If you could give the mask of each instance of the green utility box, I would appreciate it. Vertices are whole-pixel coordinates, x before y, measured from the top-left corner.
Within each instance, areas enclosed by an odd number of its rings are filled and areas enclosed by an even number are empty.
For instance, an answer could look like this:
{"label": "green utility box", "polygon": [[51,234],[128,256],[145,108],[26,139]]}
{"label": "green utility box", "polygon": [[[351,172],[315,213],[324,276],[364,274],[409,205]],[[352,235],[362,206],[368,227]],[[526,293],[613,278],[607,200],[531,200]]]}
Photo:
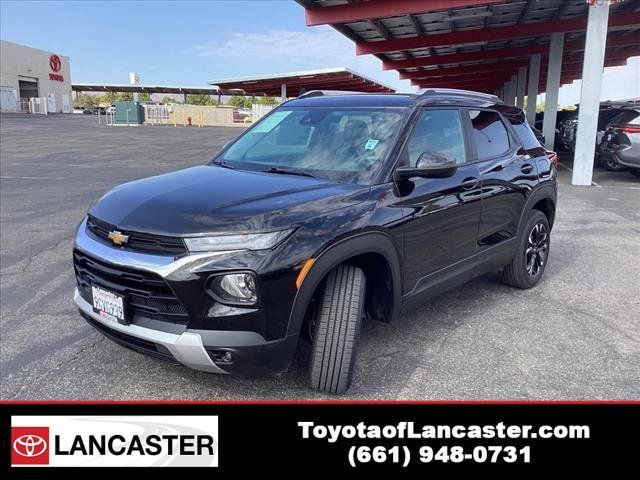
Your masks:
{"label": "green utility box", "polygon": [[128,101],[123,101],[115,103],[115,124],[144,124],[144,110],[143,106],[140,102]]}

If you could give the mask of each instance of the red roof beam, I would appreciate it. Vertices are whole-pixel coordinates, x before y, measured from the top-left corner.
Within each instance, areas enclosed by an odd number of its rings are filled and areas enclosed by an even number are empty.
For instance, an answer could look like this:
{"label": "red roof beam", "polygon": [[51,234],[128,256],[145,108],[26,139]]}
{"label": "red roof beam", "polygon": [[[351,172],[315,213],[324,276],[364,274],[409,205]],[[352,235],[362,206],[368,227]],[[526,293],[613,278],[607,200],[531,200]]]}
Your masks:
{"label": "red roof beam", "polygon": [[[356,44],[356,55],[375,54],[381,54],[390,52],[441,46],[456,45],[486,41],[504,40],[522,37],[536,37],[548,35],[557,32],[563,32],[582,31],[586,30],[587,15],[575,18],[535,23],[518,24],[509,26],[484,28],[412,37],[371,42],[361,42]],[[609,28],[629,26],[640,24],[640,13],[632,12],[622,12],[609,15]]]}
{"label": "red roof beam", "polygon": [[505,0],[382,0],[371,0],[361,3],[347,3],[347,4],[305,9],[306,26],[313,26],[327,24],[341,24],[373,19],[413,14],[419,14],[442,10],[471,7],[501,3]]}
{"label": "red roof beam", "polygon": [[509,70],[518,69],[519,67],[528,65],[528,60],[519,60],[521,61],[505,62],[499,62],[487,64],[483,64],[467,65],[458,67],[440,68],[411,72],[400,72],[399,77],[400,80],[413,80],[423,78],[435,78],[445,76],[466,74],[489,71]]}
{"label": "red roof beam", "polygon": [[[539,54],[548,55],[549,49],[549,44],[520,47],[491,49],[473,52],[468,52],[444,55],[439,55],[402,60],[390,61],[383,61],[383,70],[389,70],[448,64],[453,63],[459,63],[511,57],[528,56],[535,54]],[[607,48],[638,45],[640,44],[640,33],[636,33],[624,36],[614,36],[607,39]],[[565,53],[576,51],[584,51],[584,39],[565,42],[564,49]]]}
{"label": "red roof beam", "polygon": [[[501,84],[510,79],[513,74],[506,73],[500,74],[499,73],[494,75],[478,76],[473,77],[469,76],[458,79],[449,78],[435,81],[431,80],[414,80],[410,83],[414,86],[418,86],[424,88],[435,87],[460,86],[471,85],[481,83],[493,83]],[[563,69],[561,73],[561,78],[580,76],[582,72],[582,66],[569,69]],[[618,66],[620,61],[605,62],[605,67],[614,66]],[[546,84],[546,71],[541,71],[541,78],[540,83]]]}
{"label": "red roof beam", "polygon": [[[466,77],[472,75],[479,75],[489,73],[507,71],[516,74],[519,67],[524,66],[528,66],[528,61],[522,61],[518,62],[511,62],[484,64],[480,64],[460,67],[433,69],[433,70],[413,72],[400,72],[400,80],[428,80],[449,79],[454,80]],[[637,47],[631,50],[617,51],[612,51],[605,57],[605,61],[621,61],[623,65],[630,56],[640,55],[640,48]],[[564,58],[563,68],[573,69],[577,64],[582,69],[583,55],[571,55]],[[546,73],[547,66],[545,64],[540,71]],[[618,64],[605,65],[608,66],[617,66]]]}

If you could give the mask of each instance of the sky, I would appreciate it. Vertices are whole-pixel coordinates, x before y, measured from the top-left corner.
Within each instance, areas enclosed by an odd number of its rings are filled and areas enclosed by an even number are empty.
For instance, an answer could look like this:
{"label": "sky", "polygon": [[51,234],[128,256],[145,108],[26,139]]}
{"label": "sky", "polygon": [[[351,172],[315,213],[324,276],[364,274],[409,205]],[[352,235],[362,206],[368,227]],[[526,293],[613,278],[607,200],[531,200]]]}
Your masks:
{"label": "sky", "polygon": [[[132,71],[139,73],[141,83],[189,86],[206,86],[208,81],[235,77],[344,66],[403,92],[415,91],[408,81],[399,80],[397,71],[382,71],[380,60],[371,55],[356,56],[354,43],[328,26],[306,27],[304,9],[292,0],[164,2],[156,1],[127,2],[97,1],[44,1],[38,2],[3,0],[0,4],[0,37],[5,40],[70,56],[72,81],[79,83],[128,83],[128,73]],[[640,57],[633,57],[625,67],[605,68],[602,95],[602,100],[640,97]],[[561,88],[559,105],[570,105],[579,102],[580,82]]]}

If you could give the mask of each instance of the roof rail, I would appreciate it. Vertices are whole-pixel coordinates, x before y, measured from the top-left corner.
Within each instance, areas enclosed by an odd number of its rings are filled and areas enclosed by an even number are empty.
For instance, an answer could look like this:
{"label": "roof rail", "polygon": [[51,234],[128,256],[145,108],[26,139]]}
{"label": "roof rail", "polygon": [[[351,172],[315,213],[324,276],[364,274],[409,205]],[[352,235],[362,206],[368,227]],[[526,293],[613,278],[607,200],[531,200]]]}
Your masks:
{"label": "roof rail", "polygon": [[311,90],[300,95],[296,98],[308,98],[320,96],[342,95],[361,94],[365,94],[366,92],[353,91],[333,90]]}
{"label": "roof rail", "polygon": [[496,103],[500,103],[501,101],[498,96],[491,94],[466,90],[446,88],[427,88],[423,93],[419,95],[419,98],[424,98],[434,96],[443,95],[464,97],[479,98],[489,100]]}

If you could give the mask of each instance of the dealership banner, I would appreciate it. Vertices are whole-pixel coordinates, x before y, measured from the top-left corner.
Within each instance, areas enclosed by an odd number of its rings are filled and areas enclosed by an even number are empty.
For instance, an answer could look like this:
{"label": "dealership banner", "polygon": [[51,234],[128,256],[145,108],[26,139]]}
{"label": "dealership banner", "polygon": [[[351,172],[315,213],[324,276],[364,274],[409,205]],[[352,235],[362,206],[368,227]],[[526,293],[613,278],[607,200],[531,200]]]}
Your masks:
{"label": "dealership banner", "polygon": [[128,469],[139,474],[159,468],[178,468],[199,469],[208,474],[263,472],[283,473],[304,466],[314,473],[369,473],[373,471],[392,471],[412,473],[459,472],[463,470],[520,472],[531,471],[549,472],[558,465],[571,465],[572,471],[590,470],[599,465],[620,468],[634,465],[638,446],[637,433],[640,429],[640,402],[602,403],[509,403],[473,402],[469,403],[389,402],[229,402],[217,403],[195,402],[62,402],[2,402],[1,478],[45,478],[67,474],[91,475],[91,468],[114,468],[113,476]]}

